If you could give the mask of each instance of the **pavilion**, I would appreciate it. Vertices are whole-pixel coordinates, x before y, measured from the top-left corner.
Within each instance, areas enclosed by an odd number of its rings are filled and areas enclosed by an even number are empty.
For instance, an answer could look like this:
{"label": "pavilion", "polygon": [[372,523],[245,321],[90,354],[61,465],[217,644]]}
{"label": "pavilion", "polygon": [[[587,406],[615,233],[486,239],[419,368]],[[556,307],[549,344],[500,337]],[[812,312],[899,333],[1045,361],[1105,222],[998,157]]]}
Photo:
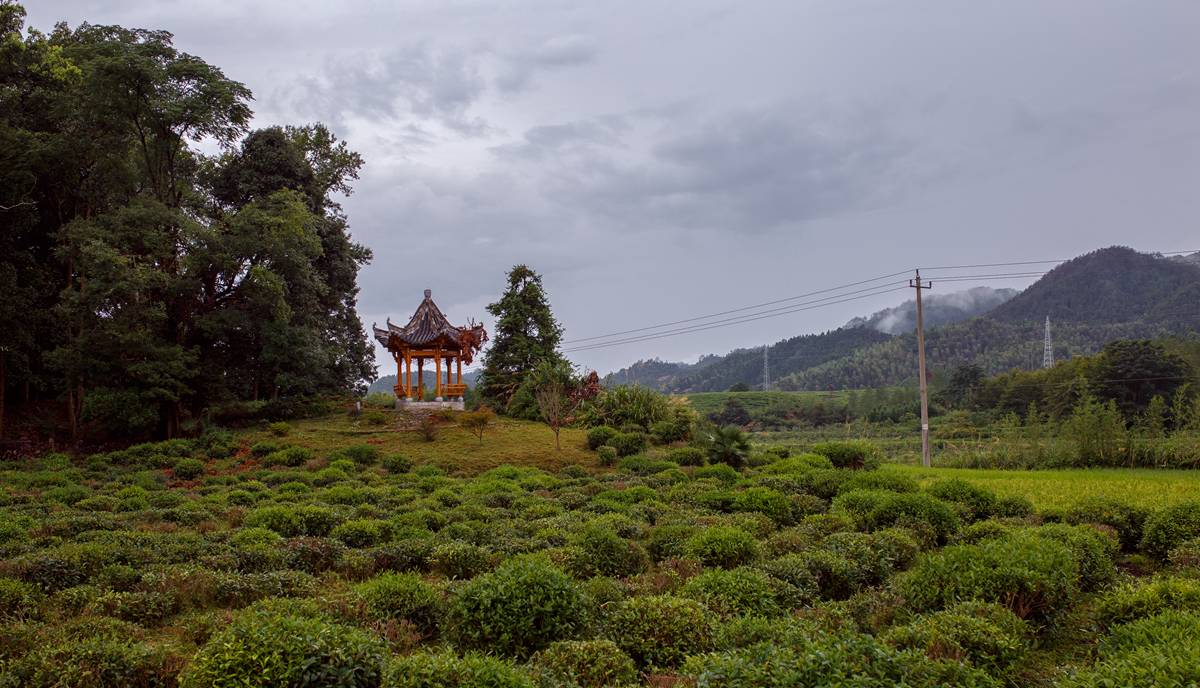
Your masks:
{"label": "pavilion", "polygon": [[[388,320],[386,330],[373,325],[375,338],[390,352],[397,364],[397,384],[394,388],[398,403],[430,403],[424,398],[423,373],[426,360],[432,360],[435,376],[434,399],[432,404],[461,406],[467,387],[462,381],[462,368],[464,363],[470,366],[475,354],[487,340],[487,334],[482,325],[471,323],[463,328],[452,325],[431,298],[431,290],[425,289],[423,299],[406,326],[400,327]],[[415,359],[417,376],[413,377],[413,363]],[[445,380],[441,373],[445,364]]]}

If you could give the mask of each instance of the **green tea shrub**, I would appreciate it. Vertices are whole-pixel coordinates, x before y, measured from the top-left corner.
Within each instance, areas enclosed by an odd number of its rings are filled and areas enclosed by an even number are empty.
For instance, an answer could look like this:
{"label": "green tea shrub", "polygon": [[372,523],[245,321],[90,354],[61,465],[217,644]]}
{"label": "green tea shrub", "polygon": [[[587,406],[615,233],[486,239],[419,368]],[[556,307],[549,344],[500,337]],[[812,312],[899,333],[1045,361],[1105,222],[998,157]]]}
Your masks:
{"label": "green tea shrub", "polygon": [[1099,661],[1092,667],[1078,673],[1057,684],[1065,688],[1090,688],[1094,686],[1200,686],[1200,613],[1180,611],[1165,611],[1158,614],[1116,626],[1099,646]]}
{"label": "green tea shrub", "polygon": [[366,603],[369,610],[377,618],[409,621],[424,635],[431,635],[436,631],[442,616],[442,598],[437,589],[413,573],[385,573],[355,586],[354,590]]}
{"label": "green tea shrub", "polygon": [[698,480],[707,479],[715,480],[728,485],[735,483],[741,478],[741,473],[736,468],[724,463],[717,463],[696,468],[692,474],[693,478]]}
{"label": "green tea shrub", "polygon": [[699,560],[706,566],[726,568],[734,568],[751,563],[757,558],[759,551],[758,544],[752,535],[739,528],[723,526],[703,528],[690,537],[684,544],[684,552],[688,557]]}
{"label": "green tea shrub", "polygon": [[805,492],[826,500],[832,500],[839,492],[841,485],[853,477],[854,473],[849,470],[829,469],[817,469],[809,471],[799,476],[801,484]]}
{"label": "green tea shrub", "polygon": [[677,447],[667,453],[667,459],[681,466],[703,466],[706,460],[706,453],[699,447]]}
{"label": "green tea shrub", "polygon": [[179,609],[179,599],[171,592],[139,591],[137,592],[107,592],[97,597],[86,606],[85,613],[109,616],[146,627],[153,626],[176,613]]}
{"label": "green tea shrub", "polygon": [[29,583],[9,578],[0,578],[0,620],[9,621],[21,621],[37,617],[39,613],[42,596],[38,588]]}
{"label": "green tea shrub", "polygon": [[726,616],[752,615],[757,616],[778,616],[783,610],[776,597],[779,581],[772,580],[770,576],[760,570],[744,567],[735,569],[706,571],[688,580],[681,589],[681,596],[699,601],[719,615]]}
{"label": "green tea shrub", "polygon": [[83,500],[91,495],[91,491],[83,486],[75,484],[68,484],[46,490],[42,495],[43,502],[56,503],[71,506]]}
{"label": "green tea shrub", "polygon": [[450,601],[446,627],[448,637],[460,648],[485,650],[516,657],[526,657],[558,640],[572,639],[582,631],[585,622],[586,602],[570,577],[544,559],[536,557],[517,557],[508,560],[493,572],[476,577],[454,593]]}
{"label": "green tea shrub", "polygon": [[777,524],[783,526],[792,525],[795,521],[792,501],[788,495],[773,489],[765,487],[750,487],[735,494],[732,505],[734,510],[745,512],[756,512],[764,514]]}
{"label": "green tea shrub", "polygon": [[1013,518],[1023,518],[1032,515],[1034,511],[1033,502],[1026,497],[1021,495],[1008,495],[999,497],[996,502],[995,513],[996,517]]}
{"label": "green tea shrub", "polygon": [[396,658],[389,664],[381,688],[534,688],[534,684],[529,677],[518,668],[503,660],[485,655],[470,653],[461,657],[445,651],[435,652],[420,652]]}
{"label": "green tea shrub", "polygon": [[264,612],[238,614],[231,624],[202,647],[180,675],[179,688],[248,688],[286,686],[337,686],[341,688],[375,688],[381,685],[386,651],[381,642],[360,630],[320,619],[288,616]]}
{"label": "green tea shrub", "polygon": [[962,528],[954,537],[954,544],[976,544],[988,540],[1002,538],[1013,532],[1014,527],[996,520],[989,519],[973,523]]}
{"label": "green tea shrub", "polygon": [[303,534],[316,537],[323,537],[330,534],[332,530],[338,523],[340,519],[336,512],[327,507],[314,504],[309,504],[295,508],[295,515],[299,520]]}
{"label": "green tea shrub", "polygon": [[713,644],[713,628],[708,610],[700,603],[694,600],[668,596],[647,596],[630,598],[613,612],[605,628],[605,635],[632,658],[639,667],[656,667],[663,668],[678,667],[687,656],[709,651]]}
{"label": "green tea shrub", "polygon": [[937,498],[958,505],[960,516],[968,523],[988,518],[995,515],[998,500],[993,492],[962,479],[954,478],[940,480],[927,487],[927,492]]}
{"label": "green tea shrub", "polygon": [[602,446],[611,445],[611,441],[618,433],[617,429],[607,426],[597,426],[588,430],[586,436],[587,445],[590,450],[596,450]]}
{"label": "green tea shrub", "polygon": [[188,458],[184,458],[176,462],[172,470],[174,476],[182,480],[193,480],[203,475],[205,468],[204,463],[198,459]]}
{"label": "green tea shrub", "polygon": [[1195,568],[1200,568],[1200,538],[1195,538],[1184,542],[1171,550],[1168,556],[1168,560],[1172,567],[1180,569]]}
{"label": "green tea shrub", "polygon": [[278,437],[281,437],[289,435],[291,431],[291,427],[288,423],[280,421],[282,422],[273,422],[268,425],[268,429],[271,434]]}
{"label": "green tea shrub", "polygon": [[1141,547],[1146,553],[1161,560],[1165,560],[1170,550],[1187,540],[1200,536],[1200,500],[1195,500],[1176,503],[1157,511],[1148,516],[1144,523]]}
{"label": "green tea shrub", "polygon": [[919,616],[904,626],[893,627],[882,636],[883,642],[902,650],[909,649],[919,651],[932,659],[968,663],[995,676],[1009,675],[1026,652],[1029,629],[1025,623],[1008,609],[997,604],[982,602],[962,602],[942,611]]}
{"label": "green tea shrub", "polygon": [[280,466],[297,467],[304,464],[313,458],[313,454],[310,449],[294,446],[289,446],[266,455],[261,459],[260,463],[264,466]]}
{"label": "green tea shrub", "polygon": [[352,519],[337,525],[330,533],[330,537],[340,541],[348,547],[357,548],[366,548],[385,542],[390,536],[390,529],[387,521],[375,519]]}
{"label": "green tea shrub", "polygon": [[1143,536],[1143,526],[1150,512],[1147,508],[1132,505],[1111,497],[1094,495],[1083,498],[1063,512],[1064,521],[1072,525],[1098,524],[1112,527],[1118,534],[1122,549],[1130,552],[1136,549]]}
{"label": "green tea shrub", "polygon": [[316,587],[316,580],[310,575],[300,571],[285,570],[257,573],[224,573],[217,576],[211,593],[216,603],[222,606],[240,608],[262,599],[270,597],[298,597],[312,594]]}
{"label": "green tea shrub", "polygon": [[548,688],[567,686],[574,688],[618,688],[638,685],[638,675],[634,661],[610,640],[558,641],[534,655],[530,662],[532,674],[539,685]]}
{"label": "green tea shrub", "polygon": [[698,527],[688,524],[666,524],[650,529],[646,539],[646,549],[655,562],[667,559],[685,556],[685,545],[687,541],[696,531]]}
{"label": "green tea shrub", "polygon": [[848,492],[856,490],[881,490],[895,492],[918,492],[920,488],[916,480],[905,474],[895,471],[885,470],[856,472],[846,480],[836,487],[838,493]]}
{"label": "green tea shrub", "polygon": [[772,462],[762,468],[762,472],[769,474],[802,475],[814,470],[828,470],[834,468],[834,464],[825,456],[813,453],[805,453],[795,456],[788,456]]}
{"label": "green tea shrub", "polygon": [[250,448],[251,455],[260,458],[272,453],[278,451],[282,448],[280,444],[267,440],[254,443]]}
{"label": "green tea shrub", "polygon": [[347,446],[342,448],[336,453],[336,457],[343,457],[352,461],[357,465],[364,466],[375,464],[380,461],[380,451],[377,447],[367,444],[356,444]]}
{"label": "green tea shrub", "polygon": [[809,602],[817,598],[818,592],[818,582],[810,564],[810,560],[806,555],[793,553],[765,560],[756,566],[772,577],[791,586],[794,591],[793,595],[801,602]]}
{"label": "green tea shrub", "polygon": [[382,459],[382,466],[391,473],[399,474],[400,473],[406,473],[412,470],[413,464],[411,460],[402,454],[389,454]]}
{"label": "green tea shrub", "polygon": [[0,678],[5,684],[25,688],[106,688],[110,686],[124,686],[156,688],[174,686],[180,660],[165,651],[127,638],[82,637],[65,640],[61,642],[41,643],[25,656],[0,669]]}
{"label": "green tea shrub", "polygon": [[1079,566],[1080,586],[1083,591],[1094,591],[1111,583],[1116,577],[1114,558],[1117,553],[1118,543],[1116,539],[1108,536],[1089,526],[1071,526],[1064,524],[1047,524],[1031,531],[1039,536],[1055,540],[1068,546],[1072,551]]}
{"label": "green tea shrub", "polygon": [[243,520],[243,528],[263,528],[271,530],[285,537],[292,537],[304,534],[303,522],[292,507],[280,505],[266,505],[247,512]]}
{"label": "green tea shrub", "polygon": [[846,440],[842,441],[830,441],[818,443],[811,447],[812,453],[824,456],[837,468],[844,468],[864,470],[872,470],[878,467],[881,461],[882,453],[878,447],[871,443],[864,440]]}
{"label": "green tea shrub", "polygon": [[1174,610],[1200,613],[1200,579],[1176,577],[1160,577],[1147,581],[1138,581],[1126,583],[1108,591],[1100,597],[1097,616],[1102,625],[1109,627],[1156,615],[1163,612]]}
{"label": "green tea shrub", "polygon": [[623,577],[639,573],[645,569],[649,563],[649,558],[645,550],[637,543],[626,540],[610,529],[598,524],[593,524],[586,527],[574,540],[584,555],[578,566],[572,568],[583,577],[598,575]]}
{"label": "green tea shrub", "polygon": [[289,568],[316,575],[335,568],[339,559],[346,551],[346,547],[339,541],[324,537],[297,537],[286,540],[282,547]]}
{"label": "green tea shrub", "polygon": [[430,554],[430,561],[433,570],[453,579],[469,579],[492,568],[492,560],[486,549],[476,545],[463,542],[455,541],[442,544],[435,547]]}
{"label": "green tea shrub", "polygon": [[276,532],[267,528],[259,527],[243,527],[233,532],[230,538],[230,543],[235,546],[240,547],[259,545],[273,545],[282,541],[283,537]]}
{"label": "green tea shrub", "polygon": [[896,526],[929,529],[938,544],[945,543],[950,535],[959,529],[959,521],[953,510],[944,502],[928,494],[922,493],[898,493],[875,490],[860,490],[840,494],[834,500],[830,510],[848,515],[860,529],[869,531]]}
{"label": "green tea shrub", "polygon": [[646,435],[639,432],[619,432],[609,439],[605,446],[612,446],[617,452],[618,456],[623,457],[631,456],[640,453],[644,451],[646,447]]}
{"label": "green tea shrub", "polygon": [[934,661],[916,652],[890,650],[868,635],[841,633],[815,635],[807,641],[802,637],[786,645],[765,642],[722,653],[694,656],[683,667],[683,674],[692,678],[698,688],[828,688],[832,687],[889,688],[900,686],[915,688],[999,688],[1000,682],[987,676],[984,672],[955,663]]}
{"label": "green tea shrub", "polygon": [[1017,532],[1005,538],[986,541],[976,545],[955,545],[925,557],[899,578],[897,589],[913,611],[922,612],[944,609],[960,601],[972,599],[1003,604],[1020,618],[1035,622],[1052,621],[1070,606],[1078,594],[1079,564],[1068,546],[1037,534]]}
{"label": "green tea shrub", "polygon": [[605,466],[610,466],[614,465],[619,457],[618,449],[610,445],[602,445],[597,448],[597,454],[600,465]]}

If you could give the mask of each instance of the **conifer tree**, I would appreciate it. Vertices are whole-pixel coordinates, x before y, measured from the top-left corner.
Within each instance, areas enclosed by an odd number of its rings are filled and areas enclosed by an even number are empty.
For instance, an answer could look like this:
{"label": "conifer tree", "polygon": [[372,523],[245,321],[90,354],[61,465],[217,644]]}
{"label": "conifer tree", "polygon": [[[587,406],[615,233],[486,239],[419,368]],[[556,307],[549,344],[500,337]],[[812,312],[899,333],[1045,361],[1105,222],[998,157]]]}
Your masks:
{"label": "conifer tree", "polygon": [[527,375],[544,361],[563,360],[557,349],[561,339],[562,331],[551,310],[542,283],[541,276],[525,265],[516,265],[507,274],[507,288],[499,300],[486,308],[494,318],[492,344],[485,356],[484,367],[478,385],[481,395],[497,408],[506,409],[510,400]]}

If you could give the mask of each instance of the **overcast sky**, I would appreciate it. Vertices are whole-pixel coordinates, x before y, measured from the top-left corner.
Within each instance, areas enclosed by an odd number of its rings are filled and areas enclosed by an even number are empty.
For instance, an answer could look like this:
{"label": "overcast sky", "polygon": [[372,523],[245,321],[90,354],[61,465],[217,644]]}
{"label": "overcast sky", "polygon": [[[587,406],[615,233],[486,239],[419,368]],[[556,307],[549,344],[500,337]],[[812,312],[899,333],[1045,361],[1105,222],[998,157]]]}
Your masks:
{"label": "overcast sky", "polygon": [[[1063,258],[1115,243],[1161,252],[1200,248],[1200,4],[1192,0],[972,1],[826,0],[653,2],[646,0],[356,2],[243,0],[26,0],[30,25],[47,30],[56,21],[106,23],[170,30],[180,48],[203,58],[253,89],[256,126],[323,120],[367,160],[355,194],[344,203],[356,239],[372,248],[376,259],[360,275],[363,322],[407,319],[428,287],[451,320],[484,319],[512,264],[525,263],[541,272],[568,341],[734,308],[920,266]],[[641,358],[685,359],[830,328],[910,296],[899,292],[733,327],[572,354],[573,360],[604,372]]]}

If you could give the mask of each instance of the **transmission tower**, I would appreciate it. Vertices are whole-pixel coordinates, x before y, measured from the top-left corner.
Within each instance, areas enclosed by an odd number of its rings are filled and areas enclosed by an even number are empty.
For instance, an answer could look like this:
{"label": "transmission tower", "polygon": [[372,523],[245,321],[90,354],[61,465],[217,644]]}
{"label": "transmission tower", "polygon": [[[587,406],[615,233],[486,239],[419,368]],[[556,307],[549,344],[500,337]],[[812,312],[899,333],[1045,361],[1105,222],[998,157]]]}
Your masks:
{"label": "transmission tower", "polygon": [[1054,358],[1050,319],[1047,314],[1045,322],[1044,347],[1043,360],[1043,368],[1048,369],[1054,366]]}
{"label": "transmission tower", "polygon": [[763,350],[763,392],[770,392],[769,354],[768,353],[769,349],[768,345],[764,345]]}

